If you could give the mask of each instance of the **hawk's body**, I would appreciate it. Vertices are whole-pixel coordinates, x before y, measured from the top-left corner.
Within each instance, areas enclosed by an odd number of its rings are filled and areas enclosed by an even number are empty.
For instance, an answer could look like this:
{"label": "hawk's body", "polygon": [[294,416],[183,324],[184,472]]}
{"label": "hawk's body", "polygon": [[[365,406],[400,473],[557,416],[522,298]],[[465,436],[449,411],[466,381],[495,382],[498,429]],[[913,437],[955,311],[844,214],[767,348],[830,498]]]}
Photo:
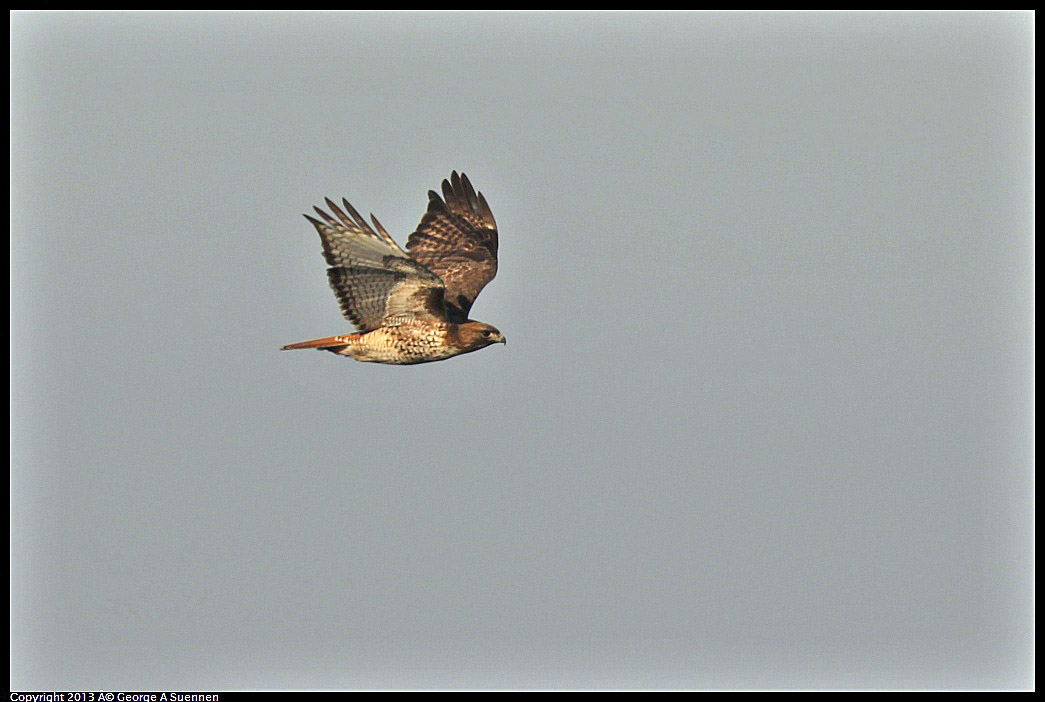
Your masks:
{"label": "hawk's body", "polygon": [[325,202],[337,218],[315,207],[324,222],[306,215],[320,233],[324,256],[330,266],[327,276],[345,317],[359,328],[357,333],[288,345],[283,349],[318,348],[363,361],[396,364],[414,364],[441,360],[483,348],[493,343],[504,343],[504,337],[493,327],[467,318],[476,296],[497,273],[497,227],[484,197],[473,189],[466,176],[455,173],[442,183],[443,198],[433,191],[429,191],[429,206],[416,231],[409,238],[406,251],[399,247],[372,214],[374,231],[346,200],[342,200],[348,215],[329,199]]}

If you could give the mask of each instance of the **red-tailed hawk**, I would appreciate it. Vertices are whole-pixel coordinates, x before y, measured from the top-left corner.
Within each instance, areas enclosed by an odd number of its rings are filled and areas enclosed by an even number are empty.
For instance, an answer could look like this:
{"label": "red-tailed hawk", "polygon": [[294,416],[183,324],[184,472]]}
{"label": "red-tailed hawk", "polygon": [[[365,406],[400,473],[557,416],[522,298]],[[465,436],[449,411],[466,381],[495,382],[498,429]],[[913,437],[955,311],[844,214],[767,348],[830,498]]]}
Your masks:
{"label": "red-tailed hawk", "polygon": [[394,364],[415,364],[442,360],[506,341],[500,330],[467,317],[477,295],[496,275],[498,238],[495,220],[483,195],[475,191],[466,176],[455,171],[442,184],[443,197],[430,190],[428,209],[403,251],[372,214],[373,229],[344,198],[346,213],[328,198],[326,204],[335,217],[315,206],[323,222],[305,214],[319,233],[328,268],[328,278],[344,316],[356,326],[359,332],[283,346],[283,350],[308,348],[326,350],[361,361]]}

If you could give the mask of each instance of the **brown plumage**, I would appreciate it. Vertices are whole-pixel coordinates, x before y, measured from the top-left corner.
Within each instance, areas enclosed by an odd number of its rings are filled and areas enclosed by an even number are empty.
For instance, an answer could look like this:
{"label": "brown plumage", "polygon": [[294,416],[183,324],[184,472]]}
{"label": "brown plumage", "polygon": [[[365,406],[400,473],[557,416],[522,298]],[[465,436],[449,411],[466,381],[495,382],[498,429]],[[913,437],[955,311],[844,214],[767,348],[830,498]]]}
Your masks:
{"label": "brown plumage", "polygon": [[325,203],[334,216],[319,208],[314,208],[323,221],[304,215],[319,232],[328,269],[328,279],[344,315],[360,332],[283,346],[283,350],[310,348],[326,350],[362,361],[395,364],[413,364],[437,361],[480,349],[494,343],[506,343],[502,334],[494,327],[467,318],[476,297],[497,272],[497,227],[485,198],[474,190],[467,177],[454,171],[442,184],[443,197],[430,190],[428,209],[403,251],[372,214],[373,229],[344,198],[344,211],[328,198]]}

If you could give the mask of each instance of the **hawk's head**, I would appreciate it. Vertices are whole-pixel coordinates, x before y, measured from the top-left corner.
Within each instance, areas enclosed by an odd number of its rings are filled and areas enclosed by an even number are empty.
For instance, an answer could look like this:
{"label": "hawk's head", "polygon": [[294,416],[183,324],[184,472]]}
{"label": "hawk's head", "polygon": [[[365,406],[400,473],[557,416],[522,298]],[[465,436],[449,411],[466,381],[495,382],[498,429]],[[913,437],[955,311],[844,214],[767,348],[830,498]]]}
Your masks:
{"label": "hawk's head", "polygon": [[494,326],[479,322],[469,321],[458,325],[458,336],[459,342],[464,352],[477,350],[495,343],[506,343],[505,337]]}

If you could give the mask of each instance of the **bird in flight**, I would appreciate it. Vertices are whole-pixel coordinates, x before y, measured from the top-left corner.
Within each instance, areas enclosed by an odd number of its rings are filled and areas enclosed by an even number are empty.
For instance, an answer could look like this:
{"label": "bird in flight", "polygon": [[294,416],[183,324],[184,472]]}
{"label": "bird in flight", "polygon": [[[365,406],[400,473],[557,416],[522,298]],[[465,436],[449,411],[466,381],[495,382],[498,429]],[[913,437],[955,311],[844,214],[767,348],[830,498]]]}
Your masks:
{"label": "bird in flight", "polygon": [[506,341],[495,327],[467,318],[478,293],[494,278],[497,270],[498,235],[495,220],[483,195],[476,192],[466,176],[455,171],[442,184],[442,196],[430,190],[428,208],[403,251],[371,213],[372,228],[344,198],[344,211],[327,197],[326,204],[332,215],[318,207],[313,208],[323,220],[304,215],[318,230],[328,267],[327,278],[345,316],[359,332],[287,345],[281,349],[322,349],[360,361],[393,364],[416,364],[442,360]]}

